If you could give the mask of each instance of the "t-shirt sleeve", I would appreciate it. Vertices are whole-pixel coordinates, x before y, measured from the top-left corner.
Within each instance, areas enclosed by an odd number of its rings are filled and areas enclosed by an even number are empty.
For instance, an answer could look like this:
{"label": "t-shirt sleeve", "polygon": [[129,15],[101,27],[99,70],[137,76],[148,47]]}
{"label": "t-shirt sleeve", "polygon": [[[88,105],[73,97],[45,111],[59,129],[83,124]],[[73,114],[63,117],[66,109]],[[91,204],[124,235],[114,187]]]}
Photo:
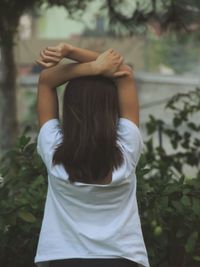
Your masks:
{"label": "t-shirt sleeve", "polygon": [[124,156],[128,164],[131,168],[136,168],[138,162],[142,151],[144,147],[144,145],[142,137],[139,129],[138,126],[131,121],[125,118],[119,118],[118,123],[118,128],[117,132],[118,142],[122,150]]}
{"label": "t-shirt sleeve", "polygon": [[47,169],[51,169],[52,165],[52,161],[53,155],[57,146],[62,142],[62,133],[59,120],[57,119],[51,119],[44,123],[40,129],[37,140],[37,151],[38,153],[41,157],[47,168]]}

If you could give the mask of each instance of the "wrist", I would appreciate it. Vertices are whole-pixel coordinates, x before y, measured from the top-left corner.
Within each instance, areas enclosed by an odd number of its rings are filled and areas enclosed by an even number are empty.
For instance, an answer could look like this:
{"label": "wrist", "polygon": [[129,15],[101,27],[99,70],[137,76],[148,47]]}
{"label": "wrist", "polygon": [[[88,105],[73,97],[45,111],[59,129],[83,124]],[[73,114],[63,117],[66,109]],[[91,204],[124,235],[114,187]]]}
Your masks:
{"label": "wrist", "polygon": [[75,51],[75,47],[69,44],[64,43],[63,47],[64,49],[63,48],[64,57],[70,58],[71,56]]}
{"label": "wrist", "polygon": [[68,44],[66,44],[66,49],[67,57],[73,60],[74,60],[74,57],[75,59],[78,53],[78,47],[77,47],[70,45],[68,47]]}
{"label": "wrist", "polygon": [[87,63],[90,64],[91,70],[93,75],[101,75],[102,74],[102,70],[101,69],[97,63],[96,60],[92,61]]}

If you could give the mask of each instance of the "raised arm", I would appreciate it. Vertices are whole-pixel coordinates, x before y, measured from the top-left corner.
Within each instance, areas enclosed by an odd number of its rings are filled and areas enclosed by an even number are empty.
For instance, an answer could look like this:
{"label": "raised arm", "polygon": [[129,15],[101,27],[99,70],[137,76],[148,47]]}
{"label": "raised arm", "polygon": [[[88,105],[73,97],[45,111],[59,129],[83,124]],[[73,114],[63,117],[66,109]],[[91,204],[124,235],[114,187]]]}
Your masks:
{"label": "raised arm", "polygon": [[[72,47],[71,50],[71,51],[67,57],[73,60],[80,62],[88,62],[96,60],[100,54],[100,53],[86,49],[76,47]],[[64,51],[68,50],[67,49],[67,44],[64,44]]]}
{"label": "raised arm", "polygon": [[[139,113],[137,93],[132,71],[125,65],[121,65],[119,69],[120,71],[128,70],[129,75],[118,79],[116,81],[118,87],[118,91],[120,107],[120,116],[127,118],[134,122],[135,124],[139,125]],[[43,67],[50,67],[55,65],[59,62],[64,58],[68,58],[80,62],[89,62],[93,61],[97,59],[99,55],[99,53],[86,49],[78,48],[66,43],[61,43],[56,46],[52,46],[48,47],[41,52],[41,56],[43,63]]]}
{"label": "raised arm", "polygon": [[76,47],[66,43],[59,43],[58,45],[54,46],[50,46],[41,51],[40,55],[43,61],[47,62],[48,66],[49,67],[53,66],[60,62],[63,58],[68,58],[75,61],[82,63],[88,62],[95,61],[100,54],[100,53],[95,52],[90,50]]}
{"label": "raised arm", "polygon": [[[58,118],[58,101],[56,89],[59,85],[63,84],[69,80],[78,77],[92,75],[104,75],[108,77],[117,77],[122,75],[126,75],[126,71],[117,71],[118,67],[122,64],[123,58],[117,53],[112,50],[108,50],[100,55],[95,61],[83,63],[59,64],[53,67],[45,69],[41,72],[38,84],[38,90],[37,105],[39,124],[41,126],[47,121],[53,118]],[[41,60],[37,60],[38,63],[46,68],[48,63]]]}
{"label": "raised arm", "polygon": [[127,75],[116,79],[116,82],[118,90],[118,95],[120,110],[120,117],[129,119],[130,120],[138,126],[139,124],[139,105],[138,100],[137,91],[132,71],[128,66],[123,66],[121,69],[126,70],[130,73]]}
{"label": "raised arm", "polygon": [[[50,87],[54,88],[63,84],[69,80],[73,79],[77,77],[85,76],[102,75],[109,77],[116,77],[121,76],[126,74],[126,71],[117,71],[119,67],[123,61],[123,57],[111,49],[110,49],[105,52],[99,55],[97,59],[89,62],[83,63],[60,64],[57,64],[56,66],[48,68],[42,71],[40,77],[40,83],[44,83]],[[49,62],[45,62],[41,60],[36,60],[40,65],[44,67],[48,67]]]}
{"label": "raised arm", "polygon": [[81,63],[60,64],[59,64],[53,67],[45,69],[41,72],[39,82],[40,83],[48,85],[49,88],[55,88],[67,82],[68,81],[77,77],[86,76],[91,76],[100,74],[100,72],[95,66],[95,61],[91,62],[85,63]]}
{"label": "raised arm", "polygon": [[95,69],[93,68],[91,63],[75,64],[60,64],[48,69],[43,70],[40,75],[38,84],[37,99],[37,108],[39,124],[40,127],[47,121],[51,119],[59,117],[59,106],[57,94],[56,87],[64,83],[68,80],[79,76],[87,75],[91,75],[95,74]]}

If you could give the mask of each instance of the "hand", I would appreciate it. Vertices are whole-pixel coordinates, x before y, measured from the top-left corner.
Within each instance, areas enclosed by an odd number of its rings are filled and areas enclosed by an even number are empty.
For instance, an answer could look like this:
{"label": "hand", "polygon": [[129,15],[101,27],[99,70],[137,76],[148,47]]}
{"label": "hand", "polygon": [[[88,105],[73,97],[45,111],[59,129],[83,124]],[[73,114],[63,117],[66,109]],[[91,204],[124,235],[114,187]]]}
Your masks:
{"label": "hand", "polygon": [[73,48],[73,46],[69,44],[61,43],[56,46],[48,47],[46,48],[42,51],[40,53],[41,58],[35,61],[37,62],[37,63],[46,68],[52,67],[58,64],[62,59],[66,57],[72,52]]}
{"label": "hand", "polygon": [[121,73],[124,73],[124,75],[121,75],[122,76],[128,76],[133,77],[133,68],[126,64],[122,64],[124,65],[121,65],[118,69],[117,73],[119,78],[120,78],[120,72]]}
{"label": "hand", "polygon": [[126,69],[120,70],[119,69],[123,62],[123,57],[112,49],[109,49],[100,55],[92,64],[93,67],[97,73],[97,74],[101,74],[108,77],[120,77],[128,74],[128,72]]}

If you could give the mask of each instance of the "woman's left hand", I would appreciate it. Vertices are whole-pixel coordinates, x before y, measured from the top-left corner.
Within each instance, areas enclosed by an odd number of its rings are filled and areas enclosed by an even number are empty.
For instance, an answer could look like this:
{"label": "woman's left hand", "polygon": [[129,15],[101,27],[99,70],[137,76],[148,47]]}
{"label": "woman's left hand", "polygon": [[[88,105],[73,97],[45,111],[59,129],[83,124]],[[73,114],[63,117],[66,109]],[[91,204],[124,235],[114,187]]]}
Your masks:
{"label": "woman's left hand", "polygon": [[106,76],[112,78],[116,78],[128,75],[129,74],[129,70],[122,68],[119,67],[123,65],[123,58],[120,54],[116,52],[112,49],[111,48],[99,55],[97,59],[91,63],[92,65],[92,66],[97,73],[98,74]]}

